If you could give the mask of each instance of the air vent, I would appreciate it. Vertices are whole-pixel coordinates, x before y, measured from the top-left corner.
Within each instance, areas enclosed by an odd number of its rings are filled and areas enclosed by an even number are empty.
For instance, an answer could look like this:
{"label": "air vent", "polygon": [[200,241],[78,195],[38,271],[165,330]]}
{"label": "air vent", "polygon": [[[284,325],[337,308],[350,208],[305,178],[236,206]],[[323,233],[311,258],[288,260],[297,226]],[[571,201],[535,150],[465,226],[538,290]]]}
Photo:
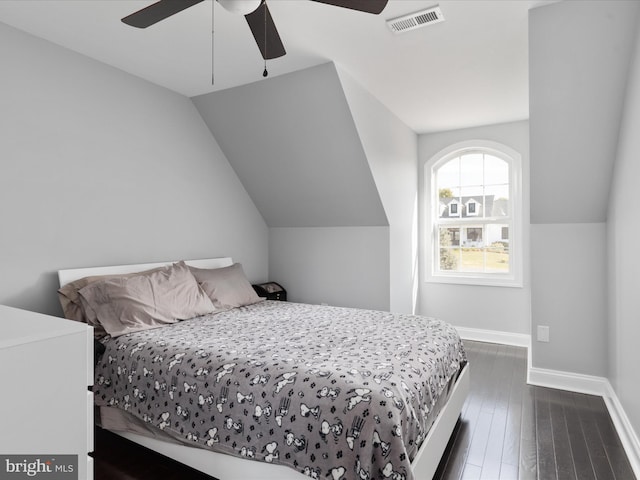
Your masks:
{"label": "air vent", "polygon": [[387,23],[390,29],[395,33],[400,33],[419,28],[432,24],[444,21],[444,17],[439,6],[437,5],[428,9],[388,20]]}

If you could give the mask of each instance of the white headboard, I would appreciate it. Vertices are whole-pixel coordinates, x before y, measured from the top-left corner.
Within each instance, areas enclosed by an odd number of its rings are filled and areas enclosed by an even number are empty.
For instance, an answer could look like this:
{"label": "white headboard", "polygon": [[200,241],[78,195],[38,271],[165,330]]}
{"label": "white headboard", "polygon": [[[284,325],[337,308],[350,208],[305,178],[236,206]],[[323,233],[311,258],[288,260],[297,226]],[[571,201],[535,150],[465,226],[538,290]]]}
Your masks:
{"label": "white headboard", "polygon": [[[174,263],[177,261],[168,261],[164,262],[126,265],[112,266],[92,267],[72,269],[58,270],[58,276],[60,286],[87,276],[121,274],[132,273],[151,269]],[[220,258],[185,260],[185,264],[199,268],[219,268],[232,265],[233,262],[231,257],[220,257]]]}

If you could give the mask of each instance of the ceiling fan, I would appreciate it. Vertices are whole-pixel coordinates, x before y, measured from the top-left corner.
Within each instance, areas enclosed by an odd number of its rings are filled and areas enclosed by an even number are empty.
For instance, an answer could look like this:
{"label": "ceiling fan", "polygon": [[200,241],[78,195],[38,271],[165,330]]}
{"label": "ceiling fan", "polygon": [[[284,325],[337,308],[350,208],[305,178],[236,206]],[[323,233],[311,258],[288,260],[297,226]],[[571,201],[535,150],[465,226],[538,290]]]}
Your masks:
{"label": "ceiling fan", "polygon": [[[286,52],[268,8],[266,0],[216,0],[220,5],[230,12],[244,15],[260,51],[265,61],[283,56]],[[146,28],[205,0],[161,0],[143,9],[133,13],[122,19],[125,24],[139,28]],[[310,0],[316,2],[373,14],[378,14],[382,12],[389,0]]]}

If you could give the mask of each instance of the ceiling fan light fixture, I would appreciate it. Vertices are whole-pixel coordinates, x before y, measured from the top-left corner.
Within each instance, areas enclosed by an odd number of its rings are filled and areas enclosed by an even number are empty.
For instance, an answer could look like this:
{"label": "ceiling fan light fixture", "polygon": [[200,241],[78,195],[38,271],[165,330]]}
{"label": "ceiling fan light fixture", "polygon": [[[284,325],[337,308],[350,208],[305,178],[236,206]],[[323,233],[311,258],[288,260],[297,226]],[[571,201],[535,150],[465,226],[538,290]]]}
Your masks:
{"label": "ceiling fan light fixture", "polygon": [[247,15],[255,11],[261,4],[262,0],[217,0],[220,5],[228,11],[235,14]]}

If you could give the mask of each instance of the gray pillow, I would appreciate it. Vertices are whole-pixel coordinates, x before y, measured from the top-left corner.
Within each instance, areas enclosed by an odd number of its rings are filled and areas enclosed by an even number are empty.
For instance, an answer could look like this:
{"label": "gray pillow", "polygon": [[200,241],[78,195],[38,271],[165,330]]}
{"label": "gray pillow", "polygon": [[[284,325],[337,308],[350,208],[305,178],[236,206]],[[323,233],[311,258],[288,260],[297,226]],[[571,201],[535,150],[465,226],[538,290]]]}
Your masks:
{"label": "gray pillow", "polygon": [[164,267],[128,274],[121,274],[90,276],[86,277],[67,283],[58,290],[58,294],[65,318],[89,324],[94,328],[94,337],[101,338],[107,335],[103,327],[97,321],[95,313],[91,308],[84,305],[78,291],[88,285],[97,281],[123,277],[129,277],[148,273],[159,270]]}
{"label": "gray pillow", "polygon": [[160,269],[129,277],[121,277],[102,280],[87,285],[78,292],[85,310],[91,317],[93,313],[98,323],[103,326],[107,333],[115,337],[127,333],[154,328],[214,312],[216,307],[202,290],[186,265],[181,262]]}
{"label": "gray pillow", "polygon": [[237,263],[227,267],[212,269],[202,269],[189,266],[189,268],[203,290],[219,309],[227,309],[249,305],[263,301],[264,299],[258,296],[246,277],[241,264]]}

